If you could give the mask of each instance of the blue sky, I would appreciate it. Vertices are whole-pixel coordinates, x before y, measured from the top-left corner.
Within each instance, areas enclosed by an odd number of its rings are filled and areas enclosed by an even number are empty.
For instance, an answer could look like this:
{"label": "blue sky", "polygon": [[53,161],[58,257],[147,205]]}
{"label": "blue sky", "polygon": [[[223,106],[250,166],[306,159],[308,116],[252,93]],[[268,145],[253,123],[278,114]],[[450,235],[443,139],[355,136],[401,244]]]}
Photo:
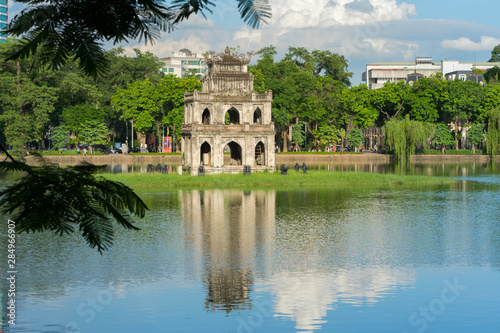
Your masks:
{"label": "blue sky", "polygon": [[[489,60],[492,48],[500,43],[500,0],[409,0],[405,1],[387,0],[269,0],[273,10],[273,18],[265,25],[256,30],[248,28],[239,17],[236,6],[236,0],[216,0],[217,7],[211,15],[207,13],[208,20],[196,16],[180,25],[178,30],[170,34],[165,34],[153,45],[146,45],[135,42],[121,45],[130,51],[135,47],[144,51],[148,50],[160,57],[169,56],[171,52],[186,48],[194,52],[203,52],[209,50],[222,52],[226,45],[233,46],[239,45],[241,51],[256,51],[265,46],[275,45],[279,52],[278,60],[284,55],[289,46],[304,47],[310,49],[329,50],[343,55],[348,59],[350,71],[354,73],[352,81],[355,85],[361,83],[361,75],[367,63],[391,61],[414,61],[415,56],[430,56],[435,61],[440,61],[446,58],[467,62],[480,62]],[[16,12],[19,8],[14,1],[10,13]]]}

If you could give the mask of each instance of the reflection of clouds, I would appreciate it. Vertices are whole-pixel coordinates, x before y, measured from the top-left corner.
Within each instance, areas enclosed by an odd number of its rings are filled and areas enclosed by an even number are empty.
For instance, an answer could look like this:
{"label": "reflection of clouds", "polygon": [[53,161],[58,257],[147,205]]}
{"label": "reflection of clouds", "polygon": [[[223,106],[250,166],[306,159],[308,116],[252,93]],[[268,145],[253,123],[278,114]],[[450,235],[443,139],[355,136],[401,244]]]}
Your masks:
{"label": "reflection of clouds", "polygon": [[415,284],[415,271],[378,267],[363,269],[359,268],[353,269],[344,269],[334,272],[282,272],[277,274],[268,282],[275,297],[275,316],[282,316],[289,317],[296,322],[296,329],[303,330],[309,330],[320,329],[322,324],[327,322],[322,318],[326,318],[328,310],[334,310],[338,303],[350,304],[354,306],[373,305],[388,295],[395,292],[398,287],[404,286],[408,287]]}

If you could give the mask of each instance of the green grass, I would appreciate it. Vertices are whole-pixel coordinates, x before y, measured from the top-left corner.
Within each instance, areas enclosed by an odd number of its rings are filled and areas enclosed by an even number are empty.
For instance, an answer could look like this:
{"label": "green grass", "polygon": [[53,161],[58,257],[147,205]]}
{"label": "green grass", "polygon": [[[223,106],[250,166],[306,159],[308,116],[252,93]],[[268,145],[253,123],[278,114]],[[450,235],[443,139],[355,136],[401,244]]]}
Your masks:
{"label": "green grass", "polygon": [[245,186],[249,187],[276,186],[323,186],[368,185],[392,185],[415,184],[438,183],[446,182],[450,183],[455,181],[449,178],[422,176],[404,176],[392,174],[379,174],[373,173],[349,172],[310,171],[306,174],[292,170],[288,172],[289,176],[282,176],[280,172],[270,173],[254,173],[250,176],[246,176],[239,174],[207,175],[203,177],[186,175],[179,175],[174,173],[166,175],[161,173],[145,174],[101,174],[106,178],[115,181],[121,182],[133,188],[157,188],[180,187],[222,187]]}

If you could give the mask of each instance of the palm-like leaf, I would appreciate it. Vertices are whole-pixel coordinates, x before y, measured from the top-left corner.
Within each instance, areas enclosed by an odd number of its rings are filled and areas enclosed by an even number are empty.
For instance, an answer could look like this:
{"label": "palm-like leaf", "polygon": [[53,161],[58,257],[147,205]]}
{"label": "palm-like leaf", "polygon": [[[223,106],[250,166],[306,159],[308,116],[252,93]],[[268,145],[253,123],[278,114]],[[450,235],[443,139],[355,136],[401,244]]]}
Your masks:
{"label": "palm-like leaf", "polygon": [[267,0],[238,0],[238,7],[240,14],[244,21],[246,23],[253,28],[258,28],[261,22],[267,23],[266,19],[271,19],[271,8]]}
{"label": "palm-like leaf", "polygon": [[0,169],[6,171],[22,171],[27,174],[18,181],[0,193],[0,205],[3,209],[3,213],[13,217],[19,232],[51,230],[61,235],[74,232],[77,228],[91,247],[95,247],[101,253],[112,245],[114,233],[113,221],[126,228],[136,230],[131,214],[143,218],[148,206],[128,187],[121,183],[110,181],[94,174],[103,167],[87,164],[83,164],[76,166],[63,168],[52,165],[44,165],[37,167],[32,167],[23,163],[15,162],[0,162]]}

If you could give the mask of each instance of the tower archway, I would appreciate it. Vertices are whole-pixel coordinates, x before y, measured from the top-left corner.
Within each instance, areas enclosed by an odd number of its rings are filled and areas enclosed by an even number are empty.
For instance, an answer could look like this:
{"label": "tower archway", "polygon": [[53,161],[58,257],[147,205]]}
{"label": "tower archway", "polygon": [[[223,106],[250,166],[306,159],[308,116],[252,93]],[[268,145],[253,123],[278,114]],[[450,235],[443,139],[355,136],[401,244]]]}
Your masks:
{"label": "tower archway", "polygon": [[207,125],[211,124],[210,123],[210,112],[208,108],[205,108],[204,112],[203,110],[202,119],[202,124]]}
{"label": "tower archway", "polygon": [[254,112],[253,121],[254,124],[262,124],[262,113],[260,109],[261,108],[257,108]]}
{"label": "tower archway", "polygon": [[240,124],[240,118],[239,111],[233,107],[226,112],[225,117],[225,124],[227,125]]}
{"label": "tower archway", "polygon": [[265,159],[265,149],[264,145],[261,140],[256,146],[255,149],[255,161],[256,165],[264,165],[266,164]]}
{"label": "tower archway", "polygon": [[211,164],[211,148],[209,143],[205,141],[201,146],[200,151],[200,165],[206,166],[210,166]]}
{"label": "tower archway", "polygon": [[237,143],[233,141],[232,141],[226,145],[230,148],[230,154],[231,158],[230,161],[230,165],[242,165],[243,158],[242,157],[242,150],[241,146]]}

